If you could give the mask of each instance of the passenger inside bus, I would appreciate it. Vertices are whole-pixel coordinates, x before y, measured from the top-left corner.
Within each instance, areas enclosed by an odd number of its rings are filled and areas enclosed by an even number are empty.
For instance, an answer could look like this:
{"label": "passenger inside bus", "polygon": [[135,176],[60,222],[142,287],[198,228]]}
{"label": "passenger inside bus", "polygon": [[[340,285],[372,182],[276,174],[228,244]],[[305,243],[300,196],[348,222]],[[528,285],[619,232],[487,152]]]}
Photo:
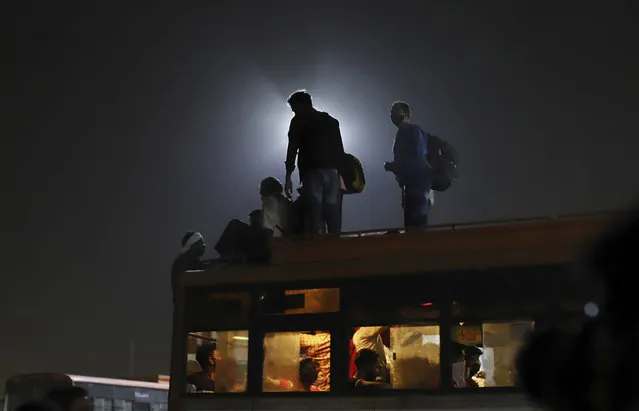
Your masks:
{"label": "passenger inside bus", "polygon": [[[364,349],[369,349],[375,351],[378,355],[380,364],[379,371],[383,381],[390,383],[391,370],[392,364],[392,353],[390,349],[390,326],[366,326],[357,328],[352,338],[355,354]],[[352,358],[354,364],[355,355]]]}
{"label": "passenger inside bus", "polygon": [[318,387],[314,385],[317,380],[319,375],[320,367],[318,362],[311,358],[305,358],[300,361],[299,370],[300,391],[304,391],[309,392],[319,391]]}
{"label": "passenger inside bus", "polygon": [[203,344],[198,347],[196,353],[196,359],[202,370],[188,376],[187,382],[195,386],[198,392],[215,392],[215,384],[216,364],[218,359],[216,343],[209,343],[207,344]]}
{"label": "passenger inside bus", "polygon": [[456,388],[467,388],[466,374],[465,376],[466,368],[465,354],[464,350],[463,345],[459,344],[455,344],[453,351],[452,373],[453,387]]}
{"label": "passenger inside bus", "polygon": [[[314,333],[302,332],[288,332],[270,333],[265,336],[264,351],[264,373],[263,391],[330,391],[330,355],[331,339],[329,333],[319,331]],[[317,376],[313,375],[317,371]]]}
{"label": "passenger inside bus", "polygon": [[356,356],[354,360],[356,368],[356,375],[349,381],[352,388],[360,390],[374,390],[391,388],[389,384],[383,381],[382,377],[380,374],[380,366],[379,355],[373,350],[365,348],[357,352]]}
{"label": "passenger inside bus", "polygon": [[428,388],[437,388],[439,384],[439,357],[439,327],[435,325],[400,325],[396,326],[367,326],[356,328],[351,340],[351,377],[355,377],[357,370],[354,360],[359,352],[365,349],[373,351],[377,354],[378,362],[377,371],[379,379],[395,389]]}
{"label": "passenger inside bus", "polygon": [[217,360],[216,361],[215,384],[216,392],[220,393],[229,392],[244,392],[246,387],[246,381],[239,382],[237,376],[237,368],[238,368],[236,359],[230,356],[226,356]]}

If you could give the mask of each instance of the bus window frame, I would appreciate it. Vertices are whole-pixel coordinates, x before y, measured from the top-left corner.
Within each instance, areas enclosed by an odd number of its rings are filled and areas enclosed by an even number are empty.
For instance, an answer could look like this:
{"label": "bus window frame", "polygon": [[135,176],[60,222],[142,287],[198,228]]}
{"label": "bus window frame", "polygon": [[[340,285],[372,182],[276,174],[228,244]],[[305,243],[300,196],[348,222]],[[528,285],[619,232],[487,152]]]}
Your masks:
{"label": "bus window frame", "polygon": [[[439,317],[431,319],[404,317],[398,311],[372,325],[370,321],[360,325],[351,318],[352,306],[357,303],[357,282],[364,279],[262,283],[246,285],[227,285],[204,288],[208,293],[245,292],[251,294],[251,305],[249,311],[249,326],[219,327],[213,321],[206,329],[221,331],[249,329],[249,344],[246,391],[239,393],[217,393],[209,395],[181,392],[181,397],[212,398],[282,397],[290,398],[314,396],[358,397],[365,396],[387,396],[392,397],[415,394],[424,395],[490,395],[498,393],[518,394],[523,392],[519,387],[490,387],[457,389],[443,381],[452,381],[452,368],[453,350],[452,329],[462,319],[470,324],[480,324],[499,322],[534,321],[536,330],[557,314],[559,294],[553,292],[544,297],[539,291],[540,287],[536,288],[533,300],[543,300],[548,303],[547,309],[535,316],[506,313],[485,317],[481,315],[471,317],[453,315],[453,302],[467,300],[463,294],[455,291],[459,283],[455,276],[464,275],[486,275],[486,270],[460,270],[453,272],[414,273],[410,274],[381,276],[375,278],[380,284],[411,279],[410,287],[414,288],[425,283],[436,289],[437,298],[431,300],[439,309]],[[408,325],[427,322],[440,327],[440,376],[442,383],[439,388],[387,390],[359,394],[347,388],[350,365],[349,346],[352,329],[357,326],[374,325]],[[321,330],[331,332],[331,390],[326,392],[262,392],[263,356],[263,343],[265,334],[271,332],[295,332]],[[263,291],[313,289],[319,288],[340,288],[340,302],[339,311],[330,313],[266,315],[260,312],[259,298]],[[509,270],[531,271],[552,269],[561,271],[563,275],[568,276],[569,265],[558,264],[553,266],[515,267]],[[184,323],[185,339],[189,329]],[[497,290],[488,297],[499,296]],[[582,295],[581,290],[576,290],[575,295]],[[186,359],[186,349],[181,357]],[[497,301],[508,301],[497,297]],[[532,278],[530,282],[541,281]],[[186,367],[186,360],[181,363]]]}

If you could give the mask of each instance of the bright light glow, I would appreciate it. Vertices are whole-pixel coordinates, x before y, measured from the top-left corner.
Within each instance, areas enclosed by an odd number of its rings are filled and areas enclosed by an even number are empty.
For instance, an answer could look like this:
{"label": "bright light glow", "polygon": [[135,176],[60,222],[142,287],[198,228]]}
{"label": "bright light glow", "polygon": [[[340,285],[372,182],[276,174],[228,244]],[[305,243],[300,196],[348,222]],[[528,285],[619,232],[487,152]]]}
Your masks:
{"label": "bright light glow", "polygon": [[234,336],[233,339],[235,340],[248,341],[249,338],[245,336]]}
{"label": "bright light glow", "polygon": [[592,318],[597,316],[599,312],[599,309],[597,305],[593,302],[588,302],[584,307],[584,312],[587,316]]}
{"label": "bright light glow", "polygon": [[286,84],[276,84],[263,73],[254,72],[253,83],[246,86],[245,106],[239,116],[248,123],[250,135],[260,142],[260,155],[255,160],[270,168],[275,164],[283,169],[288,139],[288,130],[293,114],[286,102],[289,95],[298,89],[306,89],[312,97],[314,107],[318,110],[327,112],[339,121],[345,151],[362,158],[369,149],[369,135],[372,130],[366,130],[371,118],[380,115],[374,106],[361,97],[361,93],[362,73],[349,73],[338,66],[317,67],[316,72],[308,78],[291,80]]}

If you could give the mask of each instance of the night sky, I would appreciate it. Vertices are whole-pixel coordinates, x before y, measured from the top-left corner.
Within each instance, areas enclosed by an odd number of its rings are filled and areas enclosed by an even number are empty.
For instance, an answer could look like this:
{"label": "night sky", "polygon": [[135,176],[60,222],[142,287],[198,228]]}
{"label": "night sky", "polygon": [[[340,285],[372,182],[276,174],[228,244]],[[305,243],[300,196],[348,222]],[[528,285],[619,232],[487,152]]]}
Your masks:
{"label": "night sky", "polygon": [[2,114],[2,271],[0,282],[0,379],[19,372],[62,371],[104,376],[127,376],[129,341],[135,342],[135,374],[168,373],[171,317],[169,270],[185,230],[200,229],[211,248],[230,218],[243,218],[260,204],[257,186],[269,174],[283,179],[287,128],[291,115],[284,99],[294,90],[305,87],[314,97],[316,105],[340,119],[346,149],[361,158],[369,180],[365,193],[345,199],[344,229],[351,230],[401,226],[400,189],[381,165],[389,159],[395,131],[387,116],[392,102],[400,98],[411,104],[414,122],[454,144],[460,154],[460,178],[453,188],[437,197],[430,222],[441,223],[605,210],[624,207],[638,191],[639,65],[638,2],[484,1],[237,1],[184,2],[171,8],[158,3],[88,2],[64,6],[59,2],[28,2],[18,14],[2,13],[15,30],[3,54],[5,107]]}

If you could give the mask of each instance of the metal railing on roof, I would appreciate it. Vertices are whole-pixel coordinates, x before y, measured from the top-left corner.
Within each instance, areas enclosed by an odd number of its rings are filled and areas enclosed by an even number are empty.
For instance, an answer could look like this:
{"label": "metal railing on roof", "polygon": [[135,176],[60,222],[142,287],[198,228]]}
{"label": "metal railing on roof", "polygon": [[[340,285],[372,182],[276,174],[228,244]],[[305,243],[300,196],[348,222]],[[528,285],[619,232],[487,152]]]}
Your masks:
{"label": "metal railing on roof", "polygon": [[[486,227],[491,226],[498,226],[516,224],[546,222],[562,220],[589,219],[596,219],[610,217],[622,212],[618,210],[613,211],[607,211],[584,213],[576,213],[562,214],[555,216],[547,216],[529,217],[506,219],[498,219],[477,221],[458,223],[450,223],[434,225],[429,225],[426,232]],[[353,231],[340,233],[340,238],[355,238],[379,235],[400,234],[407,232],[405,228],[396,228],[382,228],[378,229]],[[302,240],[308,238],[308,236],[290,237],[278,238],[278,241],[284,240]],[[329,237],[326,233],[325,234],[310,237],[324,238]]]}

